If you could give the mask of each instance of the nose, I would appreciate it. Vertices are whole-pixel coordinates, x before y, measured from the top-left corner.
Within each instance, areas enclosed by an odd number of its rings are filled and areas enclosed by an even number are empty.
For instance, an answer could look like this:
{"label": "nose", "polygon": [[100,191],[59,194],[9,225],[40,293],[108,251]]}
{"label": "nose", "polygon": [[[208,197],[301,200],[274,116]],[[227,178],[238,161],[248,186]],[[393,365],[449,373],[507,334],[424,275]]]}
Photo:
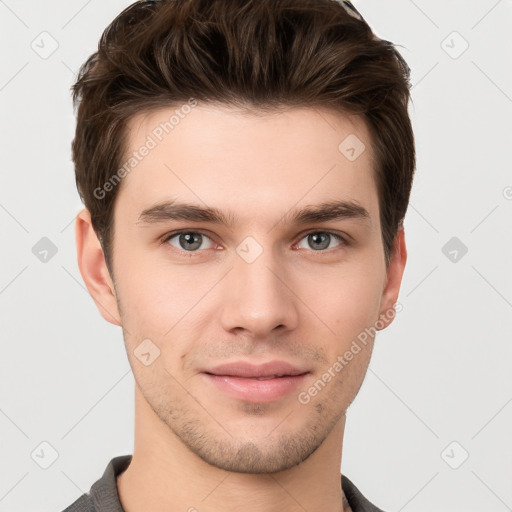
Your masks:
{"label": "nose", "polygon": [[255,338],[264,338],[276,333],[280,329],[284,331],[296,329],[298,322],[298,301],[288,274],[282,263],[272,256],[272,250],[264,250],[255,261],[249,262],[237,254],[231,271],[228,275],[224,292],[221,317],[221,322],[224,329],[229,332],[243,334]]}

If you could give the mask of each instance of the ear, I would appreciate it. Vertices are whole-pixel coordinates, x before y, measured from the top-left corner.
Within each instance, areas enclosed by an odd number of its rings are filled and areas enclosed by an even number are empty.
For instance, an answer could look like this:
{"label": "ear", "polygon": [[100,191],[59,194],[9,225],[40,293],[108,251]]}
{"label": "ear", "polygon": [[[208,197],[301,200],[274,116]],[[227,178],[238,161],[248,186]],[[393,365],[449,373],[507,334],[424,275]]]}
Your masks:
{"label": "ear", "polygon": [[379,322],[381,326],[378,330],[384,329],[391,324],[395,316],[394,308],[397,301],[407,258],[407,253],[405,241],[405,235],[403,225],[398,230],[395,236],[389,264],[386,271],[386,281],[382,295]]}
{"label": "ear", "polygon": [[75,232],[78,264],[82,277],[89,292],[104,319],[113,324],[121,326],[120,316],[117,304],[114,285],[107,267],[102,247],[92,225],[90,212],[86,209],[82,209],[77,215],[75,225]]}

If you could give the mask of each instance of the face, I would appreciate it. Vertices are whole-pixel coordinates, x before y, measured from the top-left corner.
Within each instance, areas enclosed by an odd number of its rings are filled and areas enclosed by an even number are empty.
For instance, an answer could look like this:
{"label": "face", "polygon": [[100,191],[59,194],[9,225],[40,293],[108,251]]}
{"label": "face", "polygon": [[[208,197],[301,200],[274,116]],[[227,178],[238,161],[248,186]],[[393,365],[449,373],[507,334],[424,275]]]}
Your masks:
{"label": "face", "polygon": [[402,237],[402,257],[386,267],[382,243],[377,192],[372,169],[371,137],[360,118],[318,109],[295,109],[275,114],[244,114],[224,106],[196,105],[166,134],[161,128],[175,109],[164,109],[130,120],[126,161],[135,150],[146,154],[121,181],[114,212],[113,271],[115,279],[115,297],[129,360],[140,392],[154,412],[183,444],[208,463],[229,471],[263,473],[285,470],[307,459],[333,431],[361,386],[370,359],[374,338],[367,335],[364,345],[360,337],[380,320],[380,328],[390,323],[405,260]]}

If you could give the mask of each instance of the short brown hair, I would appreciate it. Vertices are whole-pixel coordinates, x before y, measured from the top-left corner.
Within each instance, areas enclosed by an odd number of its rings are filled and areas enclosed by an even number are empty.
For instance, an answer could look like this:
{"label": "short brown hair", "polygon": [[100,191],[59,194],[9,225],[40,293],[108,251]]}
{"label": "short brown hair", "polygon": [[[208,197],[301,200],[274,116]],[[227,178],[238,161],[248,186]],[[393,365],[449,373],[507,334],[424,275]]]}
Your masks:
{"label": "short brown hair", "polygon": [[92,224],[101,243],[109,270],[112,275],[113,209],[119,186],[100,197],[97,192],[119,169],[125,147],[127,121],[138,113],[185,103],[191,99],[263,111],[291,107],[323,107],[362,116],[371,134],[384,252],[388,265],[395,235],[402,223],[407,209],[415,167],[415,152],[413,132],[407,109],[410,96],[410,69],[393,44],[376,36],[350,3],[331,0],[159,0],[136,2],[126,9],[105,29],[97,49],[80,68],[78,79],[72,88],[77,115],[76,133],[72,145],[77,187],[82,200],[91,214]]}

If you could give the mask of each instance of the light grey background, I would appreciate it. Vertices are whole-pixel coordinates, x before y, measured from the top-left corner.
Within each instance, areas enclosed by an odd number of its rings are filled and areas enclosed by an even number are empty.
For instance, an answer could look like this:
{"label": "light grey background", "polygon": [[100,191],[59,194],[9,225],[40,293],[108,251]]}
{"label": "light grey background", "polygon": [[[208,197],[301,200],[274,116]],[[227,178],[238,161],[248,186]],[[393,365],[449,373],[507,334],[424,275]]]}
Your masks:
{"label": "light grey background", "polygon": [[[512,511],[512,336],[512,179],[510,149],[512,144],[512,4],[510,0],[454,1],[401,0],[384,2],[359,0],[354,3],[379,36],[397,44],[412,69],[413,101],[411,111],[417,142],[417,174],[405,225],[409,256],[400,298],[403,308],[390,328],[378,334],[370,369],[356,401],[348,411],[342,469],[370,499],[386,511]],[[61,511],[100,477],[112,456],[133,453],[133,380],[119,329],[103,320],[83,284],[76,263],[73,220],[81,205],[75,186],[70,150],[75,125],[69,90],[80,64],[94,51],[103,29],[130,1],[47,1],[0,0],[0,32],[3,44],[0,58],[1,156],[0,218],[1,222],[0,301],[2,316],[0,438],[0,511]],[[58,250],[43,263],[31,250],[45,236]],[[54,449],[59,457],[45,470],[41,466],[51,462]],[[452,237],[457,237],[455,245],[442,249]]]}

